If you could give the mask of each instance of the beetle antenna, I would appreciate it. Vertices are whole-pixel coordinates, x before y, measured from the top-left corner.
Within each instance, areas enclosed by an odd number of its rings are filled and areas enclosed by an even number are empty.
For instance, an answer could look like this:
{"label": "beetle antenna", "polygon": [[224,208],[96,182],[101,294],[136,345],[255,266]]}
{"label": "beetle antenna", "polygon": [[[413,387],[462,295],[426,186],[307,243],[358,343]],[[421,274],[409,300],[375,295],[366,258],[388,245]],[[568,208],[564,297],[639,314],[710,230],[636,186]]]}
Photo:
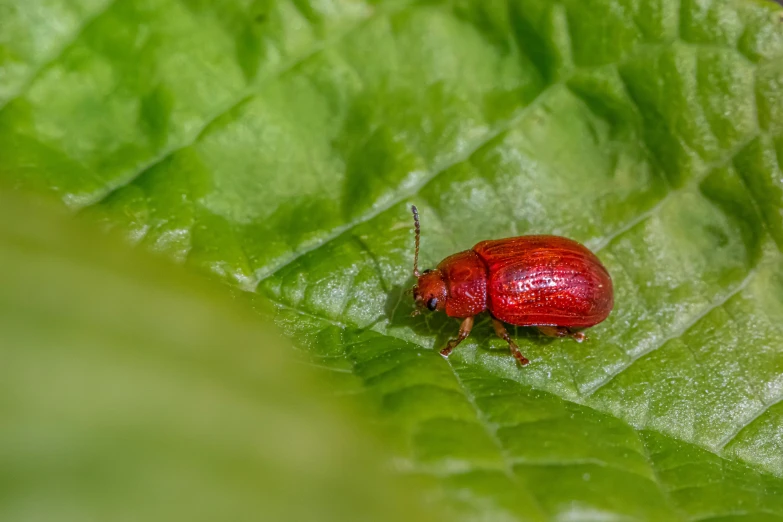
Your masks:
{"label": "beetle antenna", "polygon": [[420,273],[418,269],[418,262],[420,242],[420,227],[419,216],[417,208],[414,204],[411,208],[413,215],[415,227],[415,249],[413,270],[413,274],[416,278],[420,278]]}

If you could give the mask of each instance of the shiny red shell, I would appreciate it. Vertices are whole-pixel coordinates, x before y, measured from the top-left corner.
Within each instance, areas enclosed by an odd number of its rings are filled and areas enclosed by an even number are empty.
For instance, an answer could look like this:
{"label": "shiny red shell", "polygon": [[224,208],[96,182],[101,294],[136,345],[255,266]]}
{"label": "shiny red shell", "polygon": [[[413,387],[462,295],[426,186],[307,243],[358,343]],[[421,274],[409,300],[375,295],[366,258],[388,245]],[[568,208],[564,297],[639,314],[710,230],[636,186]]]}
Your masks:
{"label": "shiny red shell", "polygon": [[575,241],[563,237],[539,235],[480,242],[471,249],[446,258],[436,267],[442,272],[448,293],[445,309],[447,315],[454,317],[470,317],[487,310],[496,318],[504,322],[521,326],[556,326],[574,328],[586,328],[602,322],[613,309],[613,288],[610,276],[598,258],[585,247]]}

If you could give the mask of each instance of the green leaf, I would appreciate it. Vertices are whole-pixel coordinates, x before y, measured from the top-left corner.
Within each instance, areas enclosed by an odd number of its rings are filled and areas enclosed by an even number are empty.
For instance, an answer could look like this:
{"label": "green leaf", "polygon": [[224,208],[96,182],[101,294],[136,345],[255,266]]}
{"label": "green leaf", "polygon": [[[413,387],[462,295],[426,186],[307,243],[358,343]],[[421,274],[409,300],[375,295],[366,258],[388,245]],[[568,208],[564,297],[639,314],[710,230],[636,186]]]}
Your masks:
{"label": "green leaf", "polygon": [[380,472],[377,451],[358,422],[330,403],[307,371],[284,356],[281,339],[249,312],[198,279],[117,247],[98,246],[100,237],[62,221],[43,207],[33,208],[0,194],[0,391],[3,422],[0,428],[0,517],[4,520],[266,520],[317,521],[425,519],[409,496]]}
{"label": "green leaf", "polygon": [[[426,2],[298,1],[283,2],[129,1],[71,7],[58,37],[24,29],[42,12],[57,20],[60,2],[6,2],[7,24],[22,36],[4,39],[0,119],[0,176],[17,186],[47,191],[139,245],[205,271],[278,306],[278,321],[304,348],[307,362],[325,368],[337,393],[361,396],[373,404],[401,473],[412,477],[459,518],[555,520],[778,520],[783,518],[783,211],[783,26],[777,5],[749,0],[535,0]],[[529,233],[557,233],[583,241],[607,264],[616,284],[616,311],[581,344],[547,340],[521,327],[513,332],[532,364],[520,370],[484,320],[446,362],[434,350],[456,333],[457,324],[439,315],[409,318],[412,246],[410,203],[420,205],[425,265],[486,239]]]}

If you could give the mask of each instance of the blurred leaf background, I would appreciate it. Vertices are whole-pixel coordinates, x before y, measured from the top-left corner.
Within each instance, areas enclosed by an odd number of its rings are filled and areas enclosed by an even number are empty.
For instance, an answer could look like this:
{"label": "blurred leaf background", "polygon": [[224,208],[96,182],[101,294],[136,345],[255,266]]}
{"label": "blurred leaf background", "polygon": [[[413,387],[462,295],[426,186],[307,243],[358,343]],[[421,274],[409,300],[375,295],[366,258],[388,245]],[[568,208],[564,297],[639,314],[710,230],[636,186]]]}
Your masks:
{"label": "blurred leaf background", "polygon": [[[269,314],[298,347],[287,351],[320,379],[321,392],[307,392],[291,380],[290,395],[357,404],[380,433],[380,447],[367,451],[382,459],[433,508],[460,520],[783,520],[783,25],[779,6],[754,0],[427,1],[0,0],[0,181],[7,186],[45,196],[121,238],[224,283],[223,292],[235,296],[231,311],[220,311],[228,329],[234,313]],[[425,265],[472,246],[476,241],[526,233],[560,233],[588,244],[610,268],[616,286],[616,309],[608,320],[590,331],[590,341],[546,340],[525,329],[514,330],[532,365],[520,370],[485,320],[446,362],[434,350],[456,331],[456,322],[434,314],[413,319],[404,290],[411,285],[412,229],[407,205],[416,203],[421,211]],[[268,342],[221,336],[205,348],[201,372],[220,374],[220,357],[250,357],[258,366],[268,357]],[[181,303],[154,304],[158,283],[152,278],[143,309],[184,319],[190,309]],[[10,308],[26,294],[10,284],[32,262],[8,265],[3,297]],[[352,519],[362,515],[363,490],[398,506],[392,489],[363,480]],[[81,370],[98,363],[92,355],[65,343],[58,356]],[[101,341],[122,354],[144,353],[149,345],[124,337]],[[68,299],[101,302],[97,275],[94,295],[72,287],[61,298],[61,314],[69,310]],[[38,211],[20,207],[4,217],[26,238],[26,224]],[[61,316],[36,306],[25,320],[45,326]],[[252,460],[233,476],[240,488],[254,488]],[[365,440],[358,414],[330,417],[342,430],[354,424]],[[11,404],[27,411],[31,382],[23,383]],[[115,367],[117,383],[151,378]],[[44,350],[28,366],[53,364],[56,358]],[[181,401],[197,400],[200,387],[179,389]],[[264,399],[264,406],[288,412],[289,404]],[[19,458],[20,471],[35,469],[36,460]],[[28,271],[27,287],[45,286]]]}

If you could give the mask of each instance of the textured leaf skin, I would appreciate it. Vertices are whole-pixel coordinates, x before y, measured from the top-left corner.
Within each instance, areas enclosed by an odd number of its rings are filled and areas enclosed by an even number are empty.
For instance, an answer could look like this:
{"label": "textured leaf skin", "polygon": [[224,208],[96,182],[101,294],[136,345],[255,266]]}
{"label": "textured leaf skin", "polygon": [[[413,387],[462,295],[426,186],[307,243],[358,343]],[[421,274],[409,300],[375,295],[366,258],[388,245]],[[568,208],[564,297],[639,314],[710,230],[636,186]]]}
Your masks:
{"label": "textured leaf skin", "polygon": [[[4,41],[0,60],[0,176],[14,185],[53,192],[67,204],[145,247],[216,275],[234,286],[270,299],[280,306],[279,321],[306,350],[308,362],[328,368],[336,390],[368,398],[387,427],[400,470],[438,492],[457,517],[517,520],[778,520],[783,517],[783,256],[783,30],[777,5],[741,0],[535,0],[427,2],[216,2],[176,1],[82,2],[56,30]],[[597,252],[615,280],[615,312],[582,344],[545,340],[522,328],[513,332],[532,364],[521,371],[484,321],[446,363],[434,352],[458,326],[441,316],[408,318],[412,233],[407,205],[416,202],[422,214],[424,262],[429,265],[485,239],[532,233],[560,234],[581,241]],[[4,2],[7,25],[20,31],[39,18],[58,19],[61,2]]]}

